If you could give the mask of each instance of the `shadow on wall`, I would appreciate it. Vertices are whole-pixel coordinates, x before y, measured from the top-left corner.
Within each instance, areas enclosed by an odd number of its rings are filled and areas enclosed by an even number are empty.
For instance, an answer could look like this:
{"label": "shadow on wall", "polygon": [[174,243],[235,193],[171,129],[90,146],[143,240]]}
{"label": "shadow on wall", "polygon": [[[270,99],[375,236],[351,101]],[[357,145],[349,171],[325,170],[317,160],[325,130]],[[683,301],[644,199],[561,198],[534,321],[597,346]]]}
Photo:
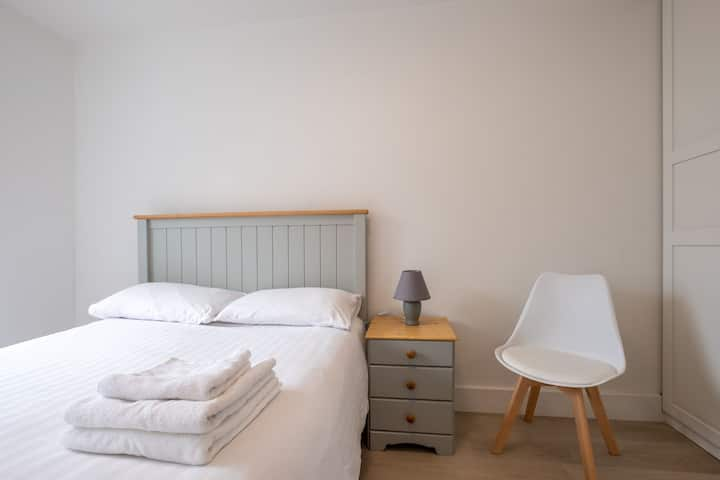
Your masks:
{"label": "shadow on wall", "polygon": [[[609,382],[606,391],[611,392],[616,391],[612,388],[625,377],[632,376],[634,372],[645,372],[645,375],[655,375],[655,384],[659,387],[655,393],[660,394],[662,372],[660,368],[661,362],[661,343],[660,339],[662,330],[662,298],[660,294],[650,295],[645,292],[634,289],[627,289],[613,288],[613,284],[609,281],[619,329],[623,341],[627,365],[625,374],[617,379]],[[636,318],[647,317],[648,305],[655,305],[657,328],[650,331],[641,324],[635,321]],[[655,361],[649,364],[642,365],[640,352],[644,349],[651,348],[655,350],[654,355]]]}
{"label": "shadow on wall", "polygon": [[[525,302],[501,301],[497,298],[479,292],[455,300],[458,310],[462,312],[467,312],[468,316],[461,322],[452,322],[459,339],[456,347],[457,365],[462,366],[472,365],[476,368],[486,370],[486,379],[493,384],[503,384],[512,385],[513,381],[511,376],[500,366],[495,357],[494,352],[495,348],[502,345],[512,332]],[[473,376],[472,372],[465,373],[461,371],[460,366],[456,376],[456,383],[465,383],[463,379]],[[472,344],[463,342],[463,339],[480,339],[480,342]],[[488,333],[488,326],[494,326],[494,332]],[[502,323],[502,332],[498,334],[497,329]]]}

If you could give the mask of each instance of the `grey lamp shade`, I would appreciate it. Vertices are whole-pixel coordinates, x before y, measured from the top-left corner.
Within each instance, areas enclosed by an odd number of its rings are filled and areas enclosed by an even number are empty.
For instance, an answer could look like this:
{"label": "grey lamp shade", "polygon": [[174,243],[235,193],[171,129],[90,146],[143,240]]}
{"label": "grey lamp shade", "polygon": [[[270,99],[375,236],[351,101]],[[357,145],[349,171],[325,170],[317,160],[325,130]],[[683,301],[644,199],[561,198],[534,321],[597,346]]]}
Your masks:
{"label": "grey lamp shade", "polygon": [[393,299],[412,302],[430,299],[430,295],[422,274],[421,270],[404,270],[401,274]]}

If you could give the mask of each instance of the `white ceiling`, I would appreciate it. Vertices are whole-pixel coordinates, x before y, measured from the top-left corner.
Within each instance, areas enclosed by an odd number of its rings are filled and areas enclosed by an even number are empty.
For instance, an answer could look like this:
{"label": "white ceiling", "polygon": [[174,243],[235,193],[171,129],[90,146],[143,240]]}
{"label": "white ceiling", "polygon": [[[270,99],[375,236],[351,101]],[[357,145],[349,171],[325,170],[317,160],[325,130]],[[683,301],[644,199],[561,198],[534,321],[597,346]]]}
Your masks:
{"label": "white ceiling", "polygon": [[88,41],[109,36],[142,34],[146,32],[224,26],[241,23],[270,21],[362,11],[383,8],[407,7],[442,0],[0,0],[2,2],[63,36],[76,41]]}

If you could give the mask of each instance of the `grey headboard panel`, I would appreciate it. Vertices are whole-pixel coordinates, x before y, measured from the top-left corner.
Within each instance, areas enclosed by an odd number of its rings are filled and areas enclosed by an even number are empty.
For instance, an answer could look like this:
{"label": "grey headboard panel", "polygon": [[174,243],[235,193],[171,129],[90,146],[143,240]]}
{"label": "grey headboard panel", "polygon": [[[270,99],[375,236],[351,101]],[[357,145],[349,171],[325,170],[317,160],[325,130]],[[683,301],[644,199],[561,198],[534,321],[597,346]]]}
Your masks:
{"label": "grey headboard panel", "polygon": [[367,321],[366,296],[366,224],[367,210],[329,210],[323,211],[244,212],[197,214],[135,215],[138,225],[139,282],[168,281],[239,290],[249,292],[260,289],[296,287],[330,287],[357,293],[363,296],[363,306],[360,316]]}

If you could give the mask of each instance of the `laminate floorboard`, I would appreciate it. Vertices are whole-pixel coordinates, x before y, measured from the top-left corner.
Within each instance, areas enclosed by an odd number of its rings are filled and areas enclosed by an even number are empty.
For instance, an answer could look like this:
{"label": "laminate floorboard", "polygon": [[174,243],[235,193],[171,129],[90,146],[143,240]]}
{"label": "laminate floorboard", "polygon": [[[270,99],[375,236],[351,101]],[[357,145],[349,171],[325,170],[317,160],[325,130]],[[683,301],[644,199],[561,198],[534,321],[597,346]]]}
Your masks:
{"label": "laminate floorboard", "polygon": [[[567,418],[536,417],[531,425],[517,419],[504,453],[496,456],[489,451],[502,419],[500,415],[456,413],[456,453],[452,456],[439,456],[428,450],[418,447],[397,446],[383,451],[369,451],[363,448],[363,463],[360,480],[411,480],[442,479],[455,480],[514,479],[553,480],[583,480],[583,472],[573,419]],[[615,457],[608,455],[597,424],[591,419],[590,427],[599,480],[720,480],[720,462],[678,432],[663,423],[611,421],[622,455]]]}

